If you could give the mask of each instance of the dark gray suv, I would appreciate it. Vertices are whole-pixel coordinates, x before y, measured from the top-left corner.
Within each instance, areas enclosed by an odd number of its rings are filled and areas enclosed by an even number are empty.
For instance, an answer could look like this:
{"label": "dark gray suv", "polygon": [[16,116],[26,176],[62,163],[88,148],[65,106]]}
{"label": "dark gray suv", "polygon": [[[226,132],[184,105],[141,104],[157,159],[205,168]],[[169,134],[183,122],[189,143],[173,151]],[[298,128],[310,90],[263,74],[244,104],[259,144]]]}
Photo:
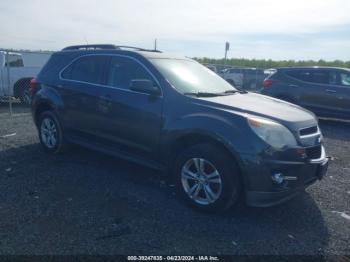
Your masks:
{"label": "dark gray suv", "polygon": [[263,82],[263,87],[262,94],[271,96],[297,104],[310,110],[320,116],[327,117],[350,119],[350,70],[348,69],[325,67],[303,67],[299,68],[279,68]]}
{"label": "dark gray suv", "polygon": [[183,57],[177,57],[156,51],[107,45],[69,47],[53,54],[38,76],[31,84],[33,118],[38,129],[40,141],[44,149],[50,153],[60,153],[71,143],[77,144],[161,170],[174,179],[178,193],[188,204],[201,209],[220,210],[233,206],[242,195],[248,204],[256,206],[269,206],[289,199],[323,176],[327,171],[328,162],[322,142],[322,135],[314,115],[307,110],[280,100],[238,90],[209,69],[190,59]]}

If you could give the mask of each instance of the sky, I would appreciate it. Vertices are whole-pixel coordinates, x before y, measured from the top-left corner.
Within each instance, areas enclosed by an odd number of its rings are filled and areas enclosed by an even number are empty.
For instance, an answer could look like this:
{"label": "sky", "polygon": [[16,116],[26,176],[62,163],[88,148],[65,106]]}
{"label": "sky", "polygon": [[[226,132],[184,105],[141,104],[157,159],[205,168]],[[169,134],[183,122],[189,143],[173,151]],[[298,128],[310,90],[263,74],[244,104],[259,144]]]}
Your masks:
{"label": "sky", "polygon": [[191,57],[203,57],[222,58],[224,54],[224,47],[226,40],[231,44],[227,57],[283,60],[287,59],[304,60],[308,59],[341,60],[350,60],[350,0],[344,0],[179,0],[58,0],[0,0],[0,48],[58,50],[68,45],[81,44],[108,43],[153,48],[155,39],[157,39],[158,49]]}

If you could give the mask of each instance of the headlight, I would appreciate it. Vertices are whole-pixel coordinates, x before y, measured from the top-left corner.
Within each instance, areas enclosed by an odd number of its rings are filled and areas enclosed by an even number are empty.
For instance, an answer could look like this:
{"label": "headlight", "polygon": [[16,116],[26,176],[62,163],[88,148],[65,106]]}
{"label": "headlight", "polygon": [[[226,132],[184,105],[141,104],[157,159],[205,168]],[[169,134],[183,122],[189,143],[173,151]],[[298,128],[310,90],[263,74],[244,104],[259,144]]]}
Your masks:
{"label": "headlight", "polygon": [[262,118],[256,117],[248,117],[248,123],[252,130],[264,141],[271,146],[277,149],[281,149],[287,146],[297,146],[297,142],[293,134],[284,126],[274,121]]}

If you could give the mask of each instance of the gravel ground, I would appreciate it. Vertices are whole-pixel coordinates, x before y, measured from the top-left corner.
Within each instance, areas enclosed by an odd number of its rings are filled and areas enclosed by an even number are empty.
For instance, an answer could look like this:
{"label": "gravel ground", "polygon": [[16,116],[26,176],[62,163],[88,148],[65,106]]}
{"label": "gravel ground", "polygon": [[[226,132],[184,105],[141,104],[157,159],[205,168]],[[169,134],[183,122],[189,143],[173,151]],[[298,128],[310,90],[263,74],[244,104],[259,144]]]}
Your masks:
{"label": "gravel ground", "polygon": [[236,209],[225,214],[205,214],[194,211],[182,204],[175,196],[174,189],[159,172],[81,148],[75,148],[64,155],[52,156],[43,153],[38,142],[37,134],[30,115],[22,108],[15,108],[16,114],[10,119],[5,107],[0,105],[0,254],[127,254],[131,255],[142,254],[164,255],[203,254],[219,255],[224,254],[249,254],[350,255],[350,123],[320,121],[325,138],[325,144],[328,154],[334,157],[326,178],[308,188],[307,192],[284,204],[270,208],[253,208],[242,205]]}

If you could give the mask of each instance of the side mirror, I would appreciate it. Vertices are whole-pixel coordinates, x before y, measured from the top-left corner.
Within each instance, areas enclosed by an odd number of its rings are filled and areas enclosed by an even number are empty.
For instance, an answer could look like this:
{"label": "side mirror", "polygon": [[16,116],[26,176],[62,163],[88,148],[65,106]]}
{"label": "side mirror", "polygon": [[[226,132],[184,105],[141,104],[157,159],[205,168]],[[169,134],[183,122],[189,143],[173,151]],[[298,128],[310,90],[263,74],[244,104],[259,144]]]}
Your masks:
{"label": "side mirror", "polygon": [[153,95],[159,95],[160,93],[160,91],[158,87],[154,85],[153,81],[146,79],[136,79],[130,81],[130,90],[134,90],[133,91],[145,93]]}

